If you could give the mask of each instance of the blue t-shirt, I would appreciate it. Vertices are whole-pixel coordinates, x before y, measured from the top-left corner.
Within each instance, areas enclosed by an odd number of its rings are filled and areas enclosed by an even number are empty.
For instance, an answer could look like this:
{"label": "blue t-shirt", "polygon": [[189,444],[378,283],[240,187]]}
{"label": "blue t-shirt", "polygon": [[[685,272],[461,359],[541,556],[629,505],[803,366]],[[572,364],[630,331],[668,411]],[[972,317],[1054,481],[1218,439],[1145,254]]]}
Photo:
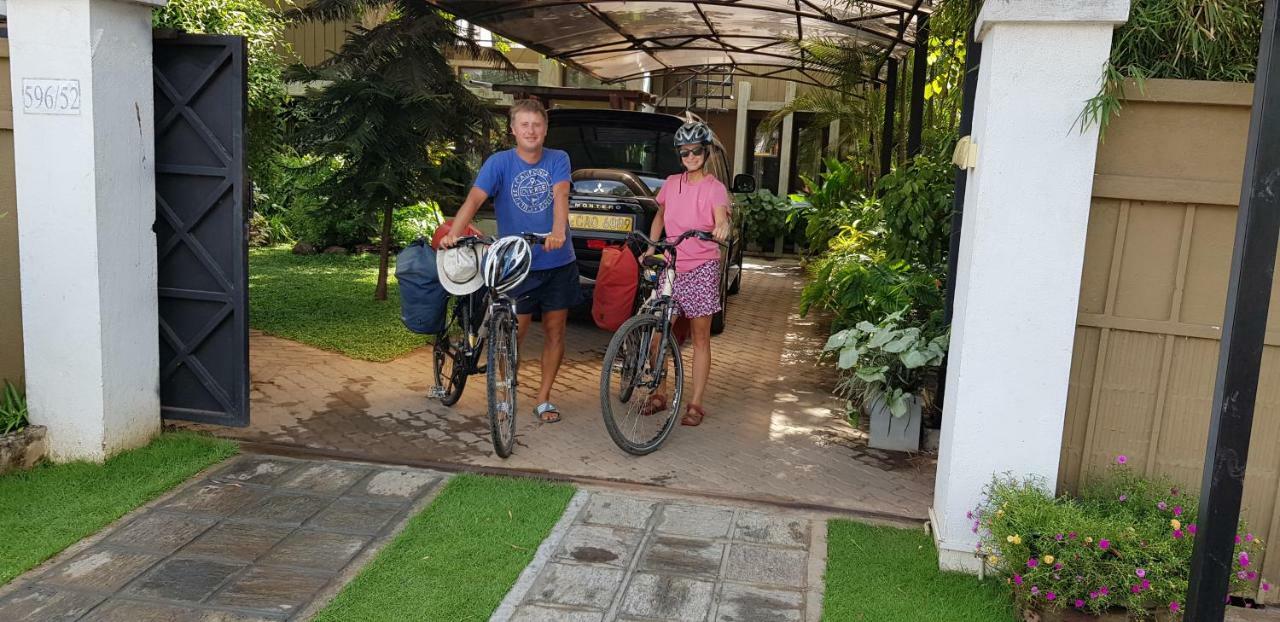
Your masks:
{"label": "blue t-shirt", "polygon": [[[499,236],[533,233],[545,234],[552,231],[554,221],[553,186],[560,182],[571,182],[571,170],[568,155],[564,151],[544,148],[540,162],[531,165],[520,158],[515,149],[495,153],[484,162],[473,185],[482,190],[493,199],[496,215]],[[571,232],[566,231],[566,243],[557,251],[547,251],[540,245],[533,245],[531,270],[543,270],[560,267],[575,261]]]}

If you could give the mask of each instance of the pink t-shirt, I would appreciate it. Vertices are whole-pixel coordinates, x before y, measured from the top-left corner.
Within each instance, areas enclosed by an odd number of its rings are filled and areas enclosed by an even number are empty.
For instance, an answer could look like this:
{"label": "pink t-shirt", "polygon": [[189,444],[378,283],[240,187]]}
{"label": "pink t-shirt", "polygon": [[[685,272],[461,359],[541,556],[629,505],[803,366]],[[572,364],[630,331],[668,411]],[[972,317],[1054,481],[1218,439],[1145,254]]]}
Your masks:
{"label": "pink t-shirt", "polygon": [[[669,176],[655,199],[664,207],[665,234],[669,239],[677,237],[689,230],[713,231],[715,224],[714,209],[719,206],[727,207],[731,205],[726,187],[712,175],[704,175],[698,183],[690,184],[682,173]],[[689,272],[707,261],[719,259],[719,246],[714,242],[689,237],[677,247],[677,273]]]}

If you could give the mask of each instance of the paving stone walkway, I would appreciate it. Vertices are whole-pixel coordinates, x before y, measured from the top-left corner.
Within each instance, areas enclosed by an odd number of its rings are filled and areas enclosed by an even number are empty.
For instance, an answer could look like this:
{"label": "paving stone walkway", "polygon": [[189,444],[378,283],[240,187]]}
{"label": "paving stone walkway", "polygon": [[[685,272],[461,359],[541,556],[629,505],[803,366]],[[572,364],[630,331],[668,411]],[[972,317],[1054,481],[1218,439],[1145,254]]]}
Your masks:
{"label": "paving stone walkway", "polygon": [[257,622],[304,619],[310,616],[309,605],[322,603],[337,592],[350,573],[370,559],[445,477],[439,473],[421,470],[243,455],[121,520],[114,527],[70,549],[0,590],[0,620],[136,622]]}
{"label": "paving stone walkway", "polygon": [[826,547],[825,522],[810,515],[773,509],[705,503],[683,498],[658,498],[598,490],[578,492],[562,519],[491,620],[495,622],[587,622],[653,620],[731,622],[817,622],[820,618]]}
{"label": "paving stone walkway", "polygon": [[828,330],[818,317],[800,317],[797,308],[804,275],[796,262],[748,260],[741,294],[729,299],[727,331],[713,339],[712,381],[704,401],[711,415],[697,428],[679,427],[659,452],[639,458],[622,453],[611,441],[600,418],[598,387],[601,361],[611,335],[588,322],[572,321],[566,341],[566,358],[556,382],[555,399],[565,417],[557,425],[541,425],[528,415],[538,383],[541,330],[535,326],[522,350],[519,426],[515,454],[509,460],[496,457],[489,442],[483,376],[473,376],[458,404],[450,408],[427,398],[432,366],[431,350],[424,348],[387,363],[365,362],[255,332],[251,344],[251,426],[242,429],[191,425],[227,437],[317,450],[353,458],[414,464],[419,461],[505,468],[651,485],[683,491],[776,502],[793,502],[924,519],[931,503],[936,459],[933,455],[887,452],[868,448],[865,435],[842,418],[843,401],[832,395],[835,378],[830,366],[816,364]]}

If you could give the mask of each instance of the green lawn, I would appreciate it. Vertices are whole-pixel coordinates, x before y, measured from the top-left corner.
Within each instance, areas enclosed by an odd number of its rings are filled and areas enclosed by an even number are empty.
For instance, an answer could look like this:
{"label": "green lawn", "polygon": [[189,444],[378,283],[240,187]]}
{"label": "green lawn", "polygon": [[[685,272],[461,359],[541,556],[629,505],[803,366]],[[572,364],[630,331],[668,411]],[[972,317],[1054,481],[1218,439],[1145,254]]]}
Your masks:
{"label": "green lawn", "polygon": [[316,621],[376,620],[404,620],[407,616],[421,620],[487,621],[563,512],[574,492],[571,486],[530,480],[461,475],[454,477],[430,506],[411,520],[403,532],[321,612]]}
{"label": "green lawn", "polygon": [[17,576],[185,480],[195,473],[236,453],[238,447],[232,442],[184,432],[163,434],[146,447],[122,453],[102,463],[42,464],[32,469],[0,476],[0,586]]}
{"label": "green lawn", "polygon": [[390,270],[387,301],[373,301],[373,295],[376,285],[378,258],[375,254],[298,256],[291,253],[289,247],[283,245],[250,249],[250,323],[252,327],[274,335],[360,359],[375,361],[389,361],[425,344],[427,338],[409,332],[400,321],[399,291],[394,276],[394,256]]}
{"label": "green lawn", "polygon": [[871,526],[846,520],[831,520],[828,527],[828,556],[824,602],[824,619],[833,621],[954,622],[1009,622],[1015,618],[1004,585],[994,578],[979,582],[976,577],[964,574],[939,572],[932,539],[921,530],[910,530]]}

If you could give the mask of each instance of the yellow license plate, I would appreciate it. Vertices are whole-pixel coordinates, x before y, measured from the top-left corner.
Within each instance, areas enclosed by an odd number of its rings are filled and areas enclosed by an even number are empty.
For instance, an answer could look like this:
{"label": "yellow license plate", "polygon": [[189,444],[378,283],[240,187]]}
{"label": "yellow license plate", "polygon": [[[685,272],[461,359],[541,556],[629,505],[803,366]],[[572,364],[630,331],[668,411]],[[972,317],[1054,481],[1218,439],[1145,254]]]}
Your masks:
{"label": "yellow license plate", "polygon": [[629,232],[633,230],[633,220],[629,216],[571,213],[569,219],[571,228],[576,229],[618,232]]}

